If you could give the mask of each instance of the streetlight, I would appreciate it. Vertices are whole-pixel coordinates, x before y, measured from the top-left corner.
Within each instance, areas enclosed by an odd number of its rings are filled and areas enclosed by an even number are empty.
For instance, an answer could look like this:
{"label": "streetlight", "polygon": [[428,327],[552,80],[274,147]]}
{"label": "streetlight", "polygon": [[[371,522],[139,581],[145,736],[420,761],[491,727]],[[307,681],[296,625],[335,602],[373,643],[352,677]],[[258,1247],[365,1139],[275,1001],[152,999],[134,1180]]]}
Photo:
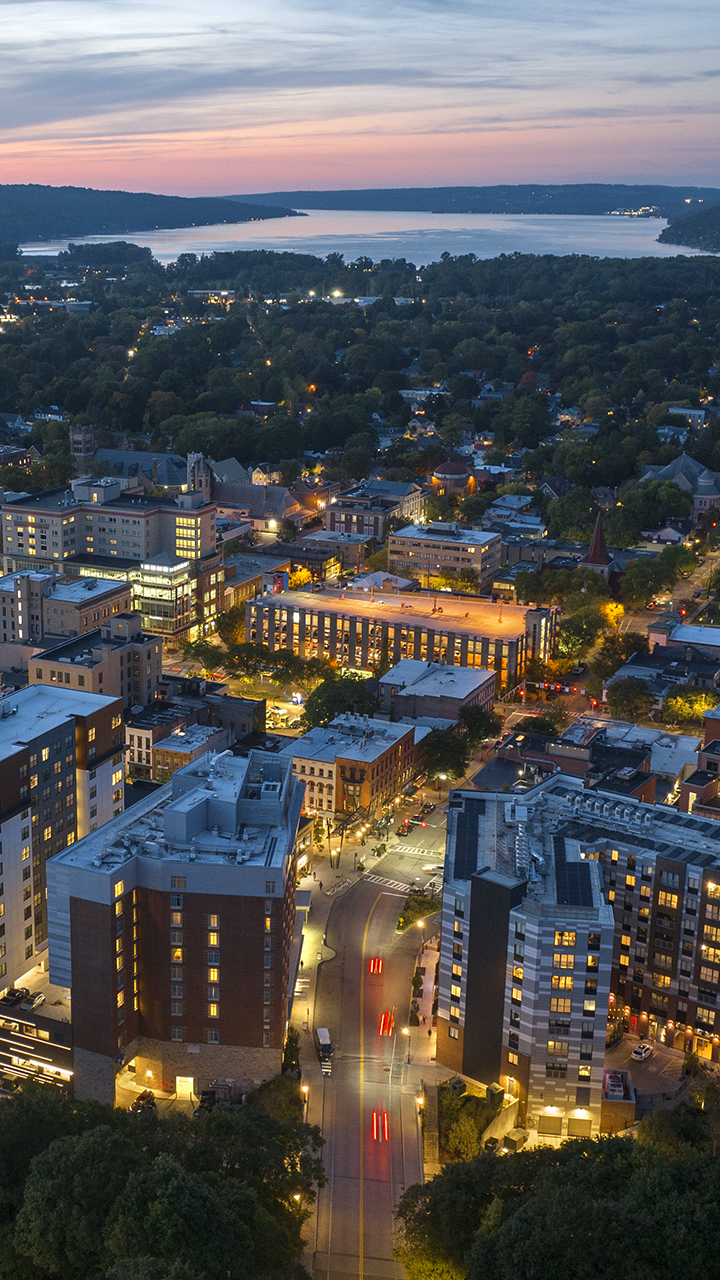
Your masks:
{"label": "streetlight", "polygon": [[407,1045],[407,1056],[406,1058],[407,1064],[410,1064],[410,1047],[411,1045],[409,1027],[402,1027],[402,1034],[408,1038]]}
{"label": "streetlight", "polygon": [[440,783],[447,780],[447,775],[443,773],[438,775],[438,798],[440,798],[441,790]]}
{"label": "streetlight", "polygon": [[422,946],[424,947],[425,938],[424,937],[424,932],[425,920],[421,919],[416,922],[418,928],[422,930]]}
{"label": "streetlight", "polygon": [[307,1122],[307,1115],[309,1099],[309,1087],[306,1083],[301,1086],[301,1091],[303,1095],[303,1100],[304,1114],[305,1122]]}

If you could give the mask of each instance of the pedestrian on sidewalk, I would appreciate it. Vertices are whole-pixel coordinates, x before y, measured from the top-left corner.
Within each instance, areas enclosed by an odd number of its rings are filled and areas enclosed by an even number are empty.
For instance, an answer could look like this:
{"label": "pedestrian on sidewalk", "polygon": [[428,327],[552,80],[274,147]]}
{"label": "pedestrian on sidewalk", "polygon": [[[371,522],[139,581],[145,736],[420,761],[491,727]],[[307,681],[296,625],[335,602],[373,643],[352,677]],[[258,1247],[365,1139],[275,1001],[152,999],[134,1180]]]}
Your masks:
{"label": "pedestrian on sidewalk", "polygon": [[323,883],[321,880],[319,883],[319,888],[322,893],[323,887]]}
{"label": "pedestrian on sidewalk", "polygon": [[429,1028],[427,1033],[430,1038],[432,1034],[432,1027]]}

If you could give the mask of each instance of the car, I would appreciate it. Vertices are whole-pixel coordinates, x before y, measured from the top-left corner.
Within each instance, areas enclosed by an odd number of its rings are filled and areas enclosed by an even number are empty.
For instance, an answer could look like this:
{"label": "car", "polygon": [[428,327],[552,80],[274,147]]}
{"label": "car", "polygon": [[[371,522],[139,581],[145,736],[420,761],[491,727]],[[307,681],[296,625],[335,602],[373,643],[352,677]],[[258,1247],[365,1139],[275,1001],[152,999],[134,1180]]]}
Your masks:
{"label": "car", "polygon": [[631,1054],[631,1058],[636,1061],[643,1062],[648,1060],[653,1055],[654,1051],[652,1045],[645,1043],[639,1043],[633,1050]]}
{"label": "car", "polygon": [[156,1105],[154,1091],[147,1089],[140,1093],[131,1105],[129,1109],[131,1113],[137,1114],[143,1111],[156,1109]]}
{"label": "car", "polygon": [[699,589],[693,592],[693,599],[697,599],[698,598],[703,594],[703,590]]}
{"label": "car", "polygon": [[415,824],[420,825],[424,827],[426,825],[424,816],[421,812],[411,816],[409,821]]}
{"label": "car", "polygon": [[19,1004],[31,994],[28,988],[10,988],[7,992],[5,996],[0,999],[0,1005],[7,1006],[15,1006]]}
{"label": "car", "polygon": [[436,805],[432,803],[427,803],[422,806],[422,814],[429,815],[435,811]]}
{"label": "car", "polygon": [[397,829],[396,834],[399,837],[405,837],[409,835],[411,829],[409,825],[404,824]]}
{"label": "car", "polygon": [[45,1003],[45,994],[41,992],[37,992],[27,996],[21,1003],[19,1007],[23,1010],[31,1011],[39,1007]]}
{"label": "car", "polygon": [[211,1111],[215,1105],[217,1100],[214,1090],[203,1090],[201,1093],[198,1106],[193,1113],[194,1117],[199,1117],[202,1113]]}

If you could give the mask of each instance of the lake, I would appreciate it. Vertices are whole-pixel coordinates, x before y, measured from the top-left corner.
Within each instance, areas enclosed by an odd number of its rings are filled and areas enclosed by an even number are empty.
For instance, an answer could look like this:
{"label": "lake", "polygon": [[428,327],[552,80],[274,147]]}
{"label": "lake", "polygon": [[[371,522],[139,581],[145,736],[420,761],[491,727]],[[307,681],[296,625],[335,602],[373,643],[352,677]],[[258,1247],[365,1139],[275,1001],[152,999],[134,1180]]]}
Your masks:
{"label": "lake", "polygon": [[[375,260],[404,257],[419,266],[439,259],[444,251],[454,256],[473,252],[478,258],[492,258],[504,253],[553,254],[580,254],[625,258],[674,256],[679,253],[691,256],[702,251],[657,243],[656,238],[666,224],[664,220],[606,216],[446,214],[389,212],[310,210],[306,217],[139,232],[108,236],[74,237],[80,243],[101,243],[124,238],[151,249],[155,257],[163,263],[176,259],[180,253],[262,249],[308,253],[322,257],[335,252],[343,254],[347,262],[365,256]],[[20,246],[26,254],[55,254],[67,247],[67,239]]]}

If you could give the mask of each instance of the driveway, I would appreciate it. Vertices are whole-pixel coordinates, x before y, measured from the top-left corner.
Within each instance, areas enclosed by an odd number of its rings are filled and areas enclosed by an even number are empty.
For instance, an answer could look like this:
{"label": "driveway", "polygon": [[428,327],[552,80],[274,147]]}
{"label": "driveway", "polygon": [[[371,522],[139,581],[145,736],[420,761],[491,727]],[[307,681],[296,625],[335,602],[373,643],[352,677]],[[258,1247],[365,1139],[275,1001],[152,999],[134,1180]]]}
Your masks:
{"label": "driveway", "polygon": [[640,1041],[636,1036],[626,1035],[620,1043],[605,1053],[605,1067],[630,1071],[637,1096],[660,1095],[666,1093],[673,1093],[678,1086],[682,1074],[683,1056],[681,1051],[653,1041],[653,1056],[644,1062],[634,1061],[631,1056],[632,1051]]}

